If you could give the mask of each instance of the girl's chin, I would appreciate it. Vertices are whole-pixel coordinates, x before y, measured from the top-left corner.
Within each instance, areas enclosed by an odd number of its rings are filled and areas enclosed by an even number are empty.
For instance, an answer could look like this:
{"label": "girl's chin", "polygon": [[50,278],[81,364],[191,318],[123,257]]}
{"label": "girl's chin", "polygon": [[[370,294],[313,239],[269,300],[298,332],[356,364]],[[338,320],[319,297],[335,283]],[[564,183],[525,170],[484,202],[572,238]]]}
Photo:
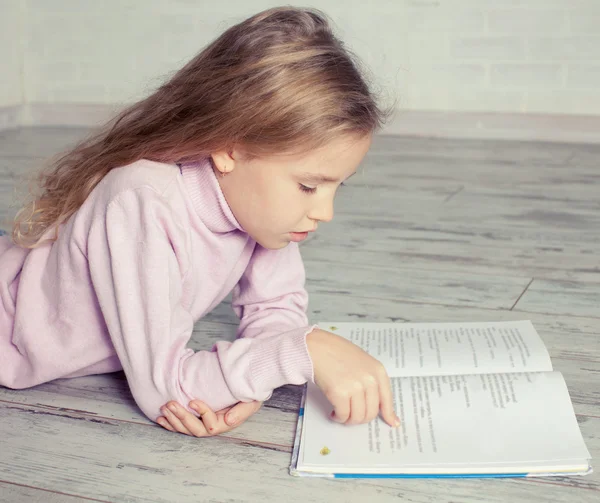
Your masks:
{"label": "girl's chin", "polygon": [[270,238],[264,239],[259,238],[257,239],[253,236],[251,236],[258,244],[264,248],[274,250],[285,248],[292,240],[289,234],[287,235],[279,236],[279,238],[271,236]]}

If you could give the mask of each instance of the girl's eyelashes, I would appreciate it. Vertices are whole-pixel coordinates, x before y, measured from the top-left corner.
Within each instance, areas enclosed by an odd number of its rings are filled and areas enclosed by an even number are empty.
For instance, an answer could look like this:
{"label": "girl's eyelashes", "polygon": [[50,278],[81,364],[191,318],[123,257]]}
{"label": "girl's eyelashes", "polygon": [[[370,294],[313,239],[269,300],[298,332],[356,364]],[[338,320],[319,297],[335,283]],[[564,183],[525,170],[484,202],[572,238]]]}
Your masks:
{"label": "girl's eyelashes", "polygon": [[299,187],[302,192],[308,193],[312,193],[316,192],[317,188],[318,187],[309,187],[305,185],[301,184],[299,184]]}
{"label": "girl's eyelashes", "polygon": [[[300,190],[303,192],[311,194],[316,192],[317,191],[317,187],[309,187],[305,185],[300,183],[299,186]],[[345,186],[347,185],[343,182],[339,185],[341,186]]]}

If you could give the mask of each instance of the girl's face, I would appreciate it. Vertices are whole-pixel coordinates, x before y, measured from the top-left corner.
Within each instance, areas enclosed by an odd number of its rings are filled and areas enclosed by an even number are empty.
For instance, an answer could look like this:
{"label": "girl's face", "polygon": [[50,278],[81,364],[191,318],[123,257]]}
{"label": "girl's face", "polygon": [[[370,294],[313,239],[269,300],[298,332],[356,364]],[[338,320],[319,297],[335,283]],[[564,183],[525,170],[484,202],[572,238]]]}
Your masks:
{"label": "girl's face", "polygon": [[271,249],[284,248],[290,241],[301,241],[306,238],[306,233],[316,230],[319,223],[331,221],[333,217],[333,203],[336,192],[341,183],[354,174],[369,148],[372,140],[371,135],[361,138],[346,136],[333,141],[324,147],[306,154],[298,155],[283,154],[249,160],[244,160],[240,151],[213,153],[214,168],[227,203],[243,229],[261,246]]}

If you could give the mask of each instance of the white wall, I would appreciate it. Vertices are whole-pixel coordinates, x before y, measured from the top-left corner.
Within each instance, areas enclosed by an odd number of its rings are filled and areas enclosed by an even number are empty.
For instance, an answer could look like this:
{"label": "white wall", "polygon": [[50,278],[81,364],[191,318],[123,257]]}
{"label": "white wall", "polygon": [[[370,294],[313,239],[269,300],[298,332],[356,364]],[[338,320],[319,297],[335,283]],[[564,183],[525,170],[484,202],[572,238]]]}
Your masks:
{"label": "white wall", "polygon": [[[297,4],[319,7],[334,18],[341,36],[371,68],[378,82],[389,92],[399,97],[401,108],[412,110],[532,112],[600,115],[600,0],[322,0]],[[155,88],[163,77],[180,66],[225,28],[260,10],[286,2],[259,0],[18,0],[0,0],[1,30],[8,30],[8,40],[20,38],[17,31],[19,4],[26,10],[24,62],[25,75],[23,95],[19,89],[19,62],[15,60],[15,47],[5,43],[0,48],[0,66],[3,82],[0,92],[0,106],[24,100],[28,103],[120,104],[137,99]]]}
{"label": "white wall", "polygon": [[23,89],[23,49],[22,45],[23,25],[23,3],[19,0],[0,0],[0,107],[20,105],[24,102]]}

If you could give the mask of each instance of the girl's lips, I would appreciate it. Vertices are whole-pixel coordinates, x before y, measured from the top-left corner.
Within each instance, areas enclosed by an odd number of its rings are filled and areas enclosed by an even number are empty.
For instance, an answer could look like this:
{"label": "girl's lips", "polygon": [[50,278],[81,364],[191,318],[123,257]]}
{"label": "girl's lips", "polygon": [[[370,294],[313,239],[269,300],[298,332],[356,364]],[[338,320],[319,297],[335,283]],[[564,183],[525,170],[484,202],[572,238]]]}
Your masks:
{"label": "girl's lips", "polygon": [[304,240],[308,237],[308,232],[292,232],[290,233],[291,237],[291,240],[295,242],[299,242]]}

